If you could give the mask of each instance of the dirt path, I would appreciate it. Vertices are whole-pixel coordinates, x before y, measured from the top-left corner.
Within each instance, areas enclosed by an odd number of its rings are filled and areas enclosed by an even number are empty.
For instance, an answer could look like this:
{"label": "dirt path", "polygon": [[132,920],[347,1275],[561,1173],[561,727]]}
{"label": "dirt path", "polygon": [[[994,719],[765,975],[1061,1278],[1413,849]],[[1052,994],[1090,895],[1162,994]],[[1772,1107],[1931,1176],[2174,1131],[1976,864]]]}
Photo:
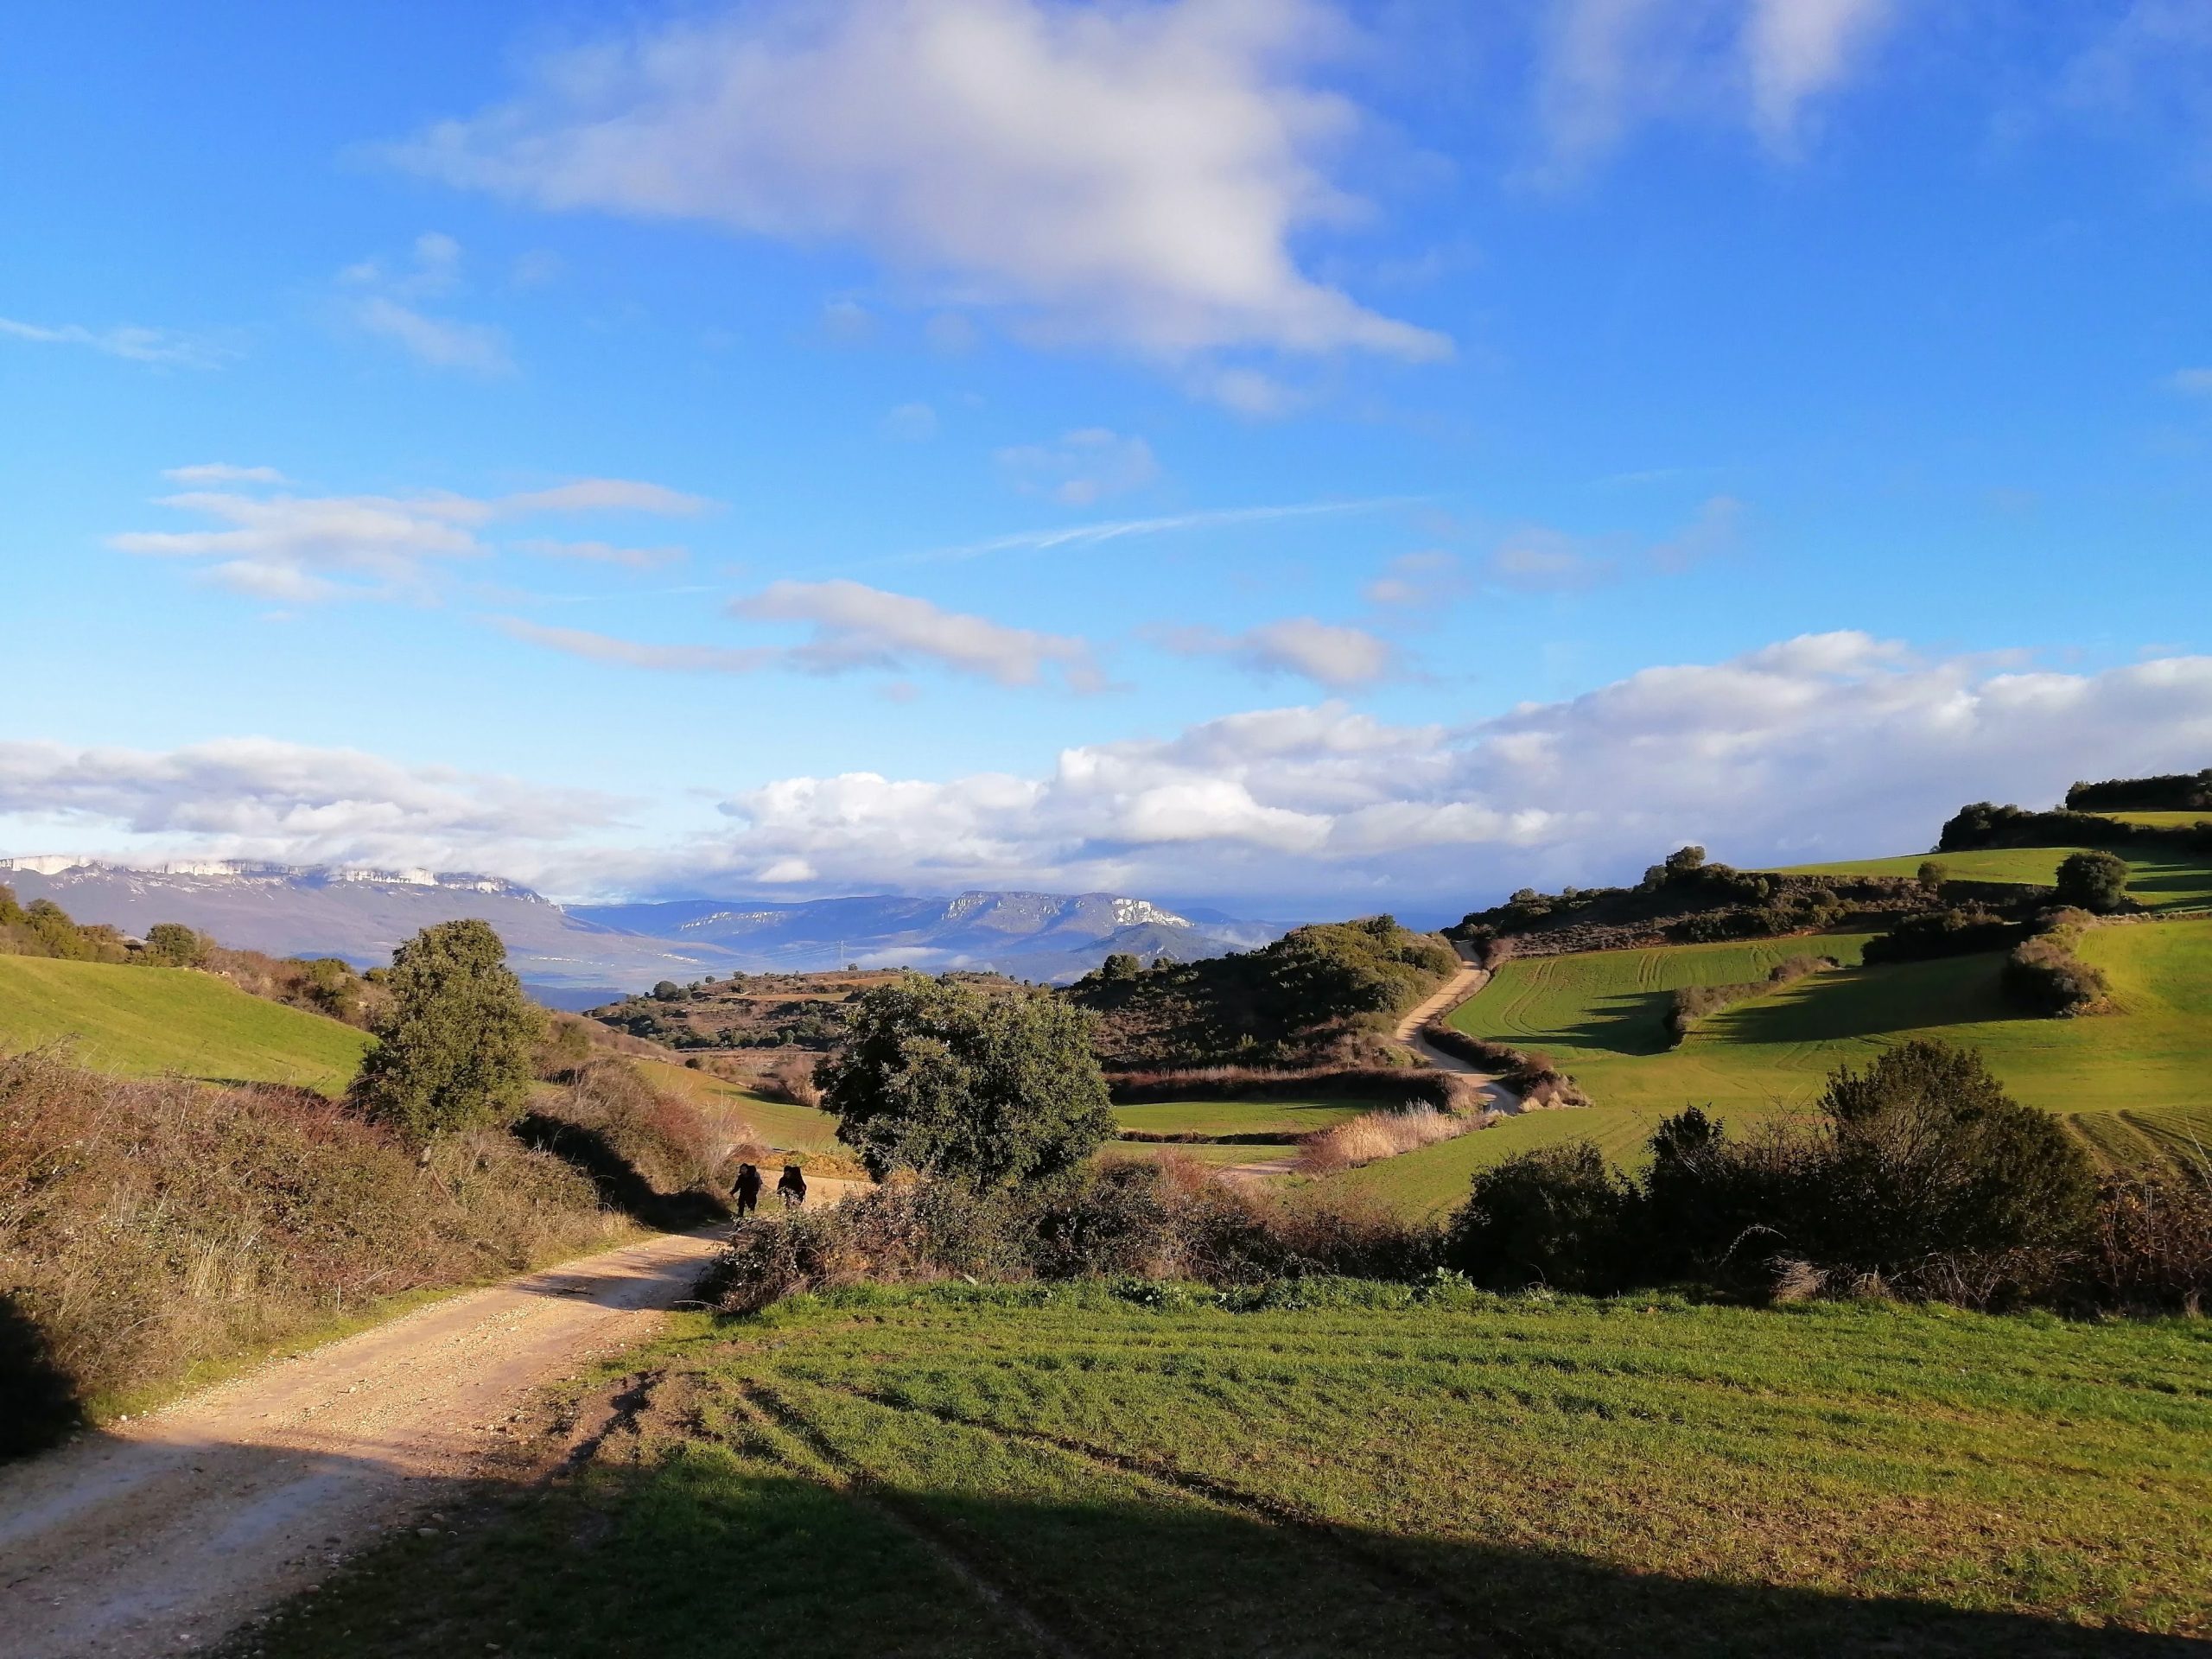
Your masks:
{"label": "dirt path", "polygon": [[1480,1087],[1489,1109],[1512,1116],[1523,1110],[1521,1098],[1497,1081],[1494,1074],[1481,1071],[1471,1063],[1430,1043],[1422,1034],[1422,1028],[1434,1019],[1470,999],[1487,985],[1491,976],[1488,970],[1469,963],[1441,989],[1407,1014],[1394,1030],[1391,1039],[1412,1050],[1430,1066],[1474,1080]]}
{"label": "dirt path", "polygon": [[[155,1414],[86,1435],[55,1452],[0,1471],[0,1657],[29,1659],[182,1652],[212,1643],[259,1607],[302,1590],[389,1526],[416,1523],[505,1433],[531,1389],[648,1336],[661,1311],[683,1297],[720,1243],[720,1230],[652,1238],[436,1303],[306,1355],[272,1363]],[[822,1198],[833,1203],[849,1184],[823,1182]]]}

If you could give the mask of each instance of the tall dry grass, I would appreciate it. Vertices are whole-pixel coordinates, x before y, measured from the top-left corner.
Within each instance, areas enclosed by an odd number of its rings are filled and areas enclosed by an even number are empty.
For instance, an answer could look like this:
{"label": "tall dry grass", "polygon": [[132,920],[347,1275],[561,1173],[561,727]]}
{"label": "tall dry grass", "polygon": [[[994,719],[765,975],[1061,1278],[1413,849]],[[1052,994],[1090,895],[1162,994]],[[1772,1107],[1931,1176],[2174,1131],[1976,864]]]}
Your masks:
{"label": "tall dry grass", "polygon": [[1298,1167],[1303,1173],[1329,1173],[1395,1156],[1485,1128],[1498,1120],[1498,1115],[1478,1110],[1464,1112],[1442,1110],[1424,1102],[1409,1101],[1402,1110],[1368,1112],[1304,1140]]}
{"label": "tall dry grass", "polygon": [[[268,1086],[214,1089],[177,1079],[127,1081],[84,1071],[52,1051],[0,1057],[0,1292],[79,1399],[95,1401],[172,1379],[196,1362],[225,1357],[286,1338],[385,1294],[491,1278],[609,1240],[622,1224],[601,1208],[590,1180],[567,1164],[495,1130],[442,1138],[420,1158],[338,1105],[307,1091]],[[0,1411],[6,1410],[16,1379],[0,1376]]]}

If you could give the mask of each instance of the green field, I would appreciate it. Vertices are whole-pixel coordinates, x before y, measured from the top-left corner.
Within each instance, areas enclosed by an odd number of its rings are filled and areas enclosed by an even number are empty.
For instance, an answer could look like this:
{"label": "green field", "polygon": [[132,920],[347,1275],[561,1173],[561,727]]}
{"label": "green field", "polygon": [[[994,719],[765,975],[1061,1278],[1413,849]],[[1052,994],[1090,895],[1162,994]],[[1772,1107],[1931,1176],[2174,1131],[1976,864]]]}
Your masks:
{"label": "green field", "polygon": [[1192,1134],[1212,1137],[1251,1135],[1300,1135],[1324,1129],[1377,1108],[1381,1102],[1338,1099],[1244,1101],[1225,1100],[1142,1103],[1114,1107],[1114,1116],[1121,1129],[1151,1134]]}
{"label": "green field", "polygon": [[96,1070],[130,1075],[178,1074],[214,1082],[289,1082],[335,1095],[350,1082],[369,1039],[365,1033],[333,1020],[248,995],[219,978],[195,971],[0,955],[0,1049],[19,1050],[65,1040],[80,1064]]}
{"label": "green field", "polygon": [[1155,1161],[1165,1157],[1175,1157],[1212,1166],[1224,1167],[1248,1163],[1271,1161],[1295,1154],[1296,1147],[1261,1144],[1227,1144],[1217,1142],[1134,1142],[1114,1141],[1103,1144],[1094,1155],[1100,1161]]}
{"label": "green field", "polygon": [[[2146,1146],[2170,1149],[2212,1135],[2212,921],[2192,920],[2094,928],[2084,938],[2081,953],[2107,972],[2120,1013],[2073,1020],[2018,1017],[1999,995],[1999,954],[1824,973],[1707,1017],[1679,1047],[1668,1049],[1661,1020],[1672,987],[1753,978],[1763,960],[1795,947],[1855,958],[1856,935],[1751,945],[1689,946],[1526,959],[1506,963],[1489,987],[1451,1015],[1460,1030],[1551,1054],[1600,1107],[1628,1116],[1582,1113],[1600,1140],[1634,1144],[1630,1118],[1647,1124],[1688,1104],[1716,1105],[1731,1116],[1806,1109],[1837,1064],[1862,1062],[1901,1037],[1923,1035],[1976,1047],[2018,1098],[2068,1117],[2107,1156]],[[1466,1173],[1503,1154],[1512,1135],[1549,1137],[1552,1128],[1510,1124],[1350,1176],[1409,1205],[1464,1186]]]}
{"label": "green field", "polygon": [[[2048,886],[2054,882],[2058,864],[2079,849],[1993,849],[1953,853],[1913,855],[1788,867],[1777,874],[1843,876],[1916,877],[1921,865],[1932,858],[1951,880]],[[2137,854],[2125,857],[2131,868],[2129,894],[2150,908],[2162,910],[2202,908],[2212,905],[2212,865],[2195,857]],[[2157,820],[2193,821],[2198,815],[2179,814],[2111,815],[2144,823]]]}
{"label": "green field", "polygon": [[741,1119],[775,1149],[811,1153],[849,1154],[837,1138],[837,1119],[830,1113],[766,1097],[705,1072],[648,1058],[637,1058],[632,1062],[655,1087],[698,1103],[723,1109]]}
{"label": "green field", "polygon": [[505,1484],[420,1535],[410,1526],[253,1635],[253,1650],[282,1659],[498,1652],[535,1658],[768,1651],[801,1655],[1397,1655],[2144,1654],[2174,1650],[2141,1631],[2212,1635],[2212,1325],[2202,1320],[2087,1324],[1856,1303],[1754,1311],[1643,1296],[1611,1303],[1322,1282],[1259,1301],[1149,1289],[1142,1304],[1105,1286],[858,1289],[722,1324],[695,1314],[585,1395],[580,1423],[615,1422],[578,1470],[548,1484],[520,1460]]}

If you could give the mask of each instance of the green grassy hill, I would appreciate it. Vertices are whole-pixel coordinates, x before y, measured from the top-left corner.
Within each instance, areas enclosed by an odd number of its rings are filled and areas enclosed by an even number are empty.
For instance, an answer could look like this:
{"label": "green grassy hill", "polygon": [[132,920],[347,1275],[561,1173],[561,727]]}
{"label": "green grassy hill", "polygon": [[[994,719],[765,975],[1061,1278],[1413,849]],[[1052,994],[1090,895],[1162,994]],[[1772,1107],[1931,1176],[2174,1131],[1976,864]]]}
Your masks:
{"label": "green grassy hill", "polygon": [[248,995],[219,978],[192,970],[0,956],[0,1048],[17,1050],[67,1040],[79,1063],[95,1070],[138,1076],[170,1072],[215,1081],[290,1083],[338,1094],[350,1080],[369,1039],[365,1033],[335,1020]]}
{"label": "green grassy hill", "polygon": [[631,1062],[655,1087],[702,1105],[721,1109],[743,1120],[772,1147],[781,1150],[851,1156],[837,1138],[837,1119],[830,1113],[767,1097],[702,1071],[646,1057]]}
{"label": "green grassy hill", "polygon": [[[1951,880],[2046,886],[2053,883],[2059,863],[2079,849],[2063,848],[1990,849],[1933,855],[1923,854],[1788,867],[1775,873],[1807,875],[1911,877],[1932,857]],[[2155,910],[2190,909],[2212,906],[2212,866],[2199,859],[2137,853],[2125,857],[2131,868],[2130,895]],[[2133,822],[2192,821],[2200,815],[2181,814],[2120,814]]]}
{"label": "green grassy hill", "polygon": [[1861,1302],[1764,1311],[1644,1296],[1601,1302],[1324,1282],[1249,1312],[1166,1289],[1142,1305],[1103,1285],[861,1288],[736,1322],[679,1318],[671,1340],[610,1363],[582,1410],[594,1421],[624,1402],[620,1431],[590,1440],[567,1478],[498,1490],[444,1530],[404,1529],[252,1637],[269,1659],[501,1652],[568,1656],[700,1651],[704,1630],[802,1654],[1338,1656],[1906,1654],[2121,1656],[2180,1650],[2138,1633],[2212,1634],[2212,1402],[2202,1388],[2212,1333],[2202,1319],[2075,1322]]}
{"label": "green grassy hill", "polygon": [[1414,1214],[1456,1203],[1473,1170],[1546,1141],[1586,1136],[1615,1154],[1631,1155],[1660,1117],[1689,1104],[1713,1105],[1738,1121],[1765,1112],[1805,1110],[1837,1064],[1862,1062],[1903,1037],[1927,1036],[1976,1047],[2018,1098],[2064,1116],[2101,1155],[2115,1160],[2212,1144],[2212,919],[2094,928],[2081,951],[2108,974],[2120,1013],[2072,1020],[2021,1017],[1999,995],[1999,954],[1831,971],[1708,1017],[1681,1046],[1669,1049],[1661,1021],[1672,988],[1755,979],[1779,955],[1808,950],[1855,963],[1865,936],[1593,953],[1508,962],[1488,988],[1453,1013],[1451,1023],[1472,1035],[1548,1052],[1592,1096],[1594,1109],[1539,1114],[1338,1178]]}

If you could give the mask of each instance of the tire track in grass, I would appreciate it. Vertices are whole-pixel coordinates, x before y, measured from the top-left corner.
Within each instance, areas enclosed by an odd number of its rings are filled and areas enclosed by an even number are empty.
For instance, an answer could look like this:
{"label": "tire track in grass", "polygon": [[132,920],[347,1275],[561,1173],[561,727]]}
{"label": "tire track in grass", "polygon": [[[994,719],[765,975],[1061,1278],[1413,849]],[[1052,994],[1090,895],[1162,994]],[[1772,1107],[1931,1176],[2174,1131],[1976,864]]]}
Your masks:
{"label": "tire track in grass", "polygon": [[1196,1498],[1272,1527],[1292,1531],[1325,1548],[1386,1597],[1410,1595],[1466,1655],[1523,1656],[1537,1651],[1524,1641],[1495,1625],[1473,1626],[1464,1611],[1432,1580],[1403,1563],[1366,1544],[1358,1534],[1315,1510],[1243,1488],[1178,1465],[1037,1429],[1013,1428],[892,1393],[816,1379],[810,1384],[888,1411],[922,1416],[944,1426],[1061,1455],[1100,1471],[1166,1489],[1181,1499]]}

